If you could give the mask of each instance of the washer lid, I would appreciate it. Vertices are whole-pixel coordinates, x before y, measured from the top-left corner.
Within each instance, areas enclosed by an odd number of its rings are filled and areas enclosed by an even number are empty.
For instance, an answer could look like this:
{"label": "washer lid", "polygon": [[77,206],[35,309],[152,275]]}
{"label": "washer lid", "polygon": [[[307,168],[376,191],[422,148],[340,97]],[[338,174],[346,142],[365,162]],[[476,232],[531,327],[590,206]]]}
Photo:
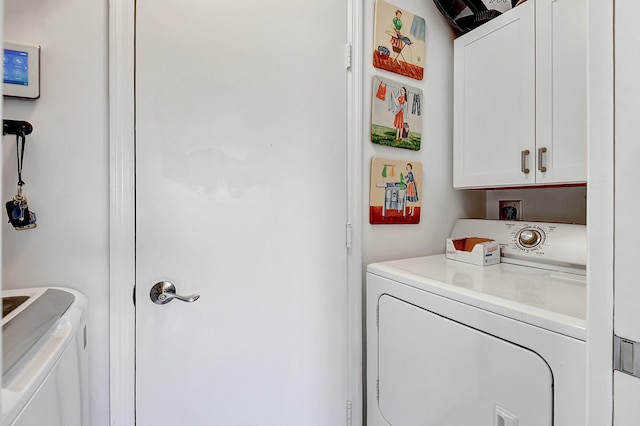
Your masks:
{"label": "washer lid", "polygon": [[[87,299],[80,293],[72,289],[60,287],[42,287],[1,291],[3,297],[26,296],[30,298],[2,319],[4,340],[3,347],[5,362],[12,359],[5,367],[6,372],[3,376],[1,397],[2,401],[1,410],[2,417],[0,423],[10,425],[46,379],[72,341],[84,325],[87,312]],[[7,334],[13,335],[14,343],[7,344]],[[47,293],[54,296],[42,297]],[[18,352],[23,352],[23,356],[18,356]],[[75,353],[74,359],[80,354]],[[64,307],[70,300],[71,303]],[[44,329],[44,334],[39,334]],[[9,368],[9,363],[14,365]]]}
{"label": "washer lid", "polygon": [[526,323],[582,340],[586,340],[586,277],[581,275],[503,263],[484,267],[446,259],[445,254],[378,263],[368,265],[368,272],[423,290],[455,300]]}
{"label": "washer lid", "polygon": [[75,300],[75,296],[71,293],[61,290],[50,288],[2,326],[3,349],[2,354],[2,375],[11,369],[66,311]]}

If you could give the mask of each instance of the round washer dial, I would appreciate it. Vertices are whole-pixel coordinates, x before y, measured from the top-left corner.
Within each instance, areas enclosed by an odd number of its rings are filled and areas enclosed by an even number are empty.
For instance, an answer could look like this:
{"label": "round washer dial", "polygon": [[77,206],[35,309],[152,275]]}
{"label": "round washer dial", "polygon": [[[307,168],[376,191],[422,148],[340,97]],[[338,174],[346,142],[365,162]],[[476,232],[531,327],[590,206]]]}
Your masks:
{"label": "round washer dial", "polygon": [[517,240],[518,244],[525,248],[535,248],[544,240],[544,236],[541,230],[530,228],[524,228],[519,232],[517,236]]}

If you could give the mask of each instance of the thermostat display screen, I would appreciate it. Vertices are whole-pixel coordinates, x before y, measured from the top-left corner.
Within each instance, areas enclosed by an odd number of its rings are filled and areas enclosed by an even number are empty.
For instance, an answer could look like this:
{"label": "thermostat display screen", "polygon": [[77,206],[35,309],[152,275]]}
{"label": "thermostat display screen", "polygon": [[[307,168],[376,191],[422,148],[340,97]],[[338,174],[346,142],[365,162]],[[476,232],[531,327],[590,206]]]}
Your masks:
{"label": "thermostat display screen", "polygon": [[4,83],[17,85],[28,86],[29,82],[29,57],[28,52],[8,49],[4,49],[4,56],[3,60],[4,72]]}
{"label": "thermostat display screen", "polygon": [[13,97],[31,99],[38,99],[40,95],[40,46],[36,44],[30,44],[13,42],[5,40],[3,53],[3,68],[4,74],[2,88],[2,92],[5,97]]}

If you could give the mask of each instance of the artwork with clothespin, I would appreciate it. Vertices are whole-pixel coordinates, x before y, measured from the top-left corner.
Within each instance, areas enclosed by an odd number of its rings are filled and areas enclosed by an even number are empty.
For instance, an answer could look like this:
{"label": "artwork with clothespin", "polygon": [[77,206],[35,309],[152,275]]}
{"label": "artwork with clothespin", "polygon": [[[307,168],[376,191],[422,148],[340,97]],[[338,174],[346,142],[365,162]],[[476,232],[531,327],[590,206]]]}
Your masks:
{"label": "artwork with clothespin", "polygon": [[373,76],[372,112],[371,119],[371,141],[376,144],[419,151],[421,149],[422,128],[423,90],[379,76]]}
{"label": "artwork with clothespin", "polygon": [[425,40],[426,24],[423,18],[382,0],[376,0],[375,9],[373,66],[388,71],[419,80],[423,80],[424,72]]}
{"label": "artwork with clothespin", "polygon": [[18,186],[17,193],[12,199],[5,203],[9,223],[17,230],[21,230],[32,229],[36,227],[36,214],[29,209],[26,196],[23,193],[23,187],[25,183],[22,178],[23,165],[26,142],[26,136],[31,133],[33,128],[30,123],[23,121],[3,120],[3,136],[8,134],[16,136],[16,141]]}
{"label": "artwork with clothespin", "polygon": [[370,202],[370,224],[416,224],[420,222],[421,206],[422,195],[420,193],[422,186],[422,164],[419,162],[373,157],[371,167]]}

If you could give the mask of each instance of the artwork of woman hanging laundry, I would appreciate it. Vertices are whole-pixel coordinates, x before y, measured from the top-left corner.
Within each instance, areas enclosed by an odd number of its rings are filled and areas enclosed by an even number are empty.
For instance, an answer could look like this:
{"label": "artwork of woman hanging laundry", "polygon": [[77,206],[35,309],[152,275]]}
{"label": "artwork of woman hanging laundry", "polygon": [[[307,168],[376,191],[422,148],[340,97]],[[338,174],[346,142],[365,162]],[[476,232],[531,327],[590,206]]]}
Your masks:
{"label": "artwork of woman hanging laundry", "polygon": [[421,204],[420,188],[422,188],[422,166],[421,162],[396,160],[374,157],[371,167],[370,202],[370,224],[416,224],[420,222]]}
{"label": "artwork of woman hanging laundry", "polygon": [[377,144],[419,151],[421,146],[423,93],[421,89],[378,76],[374,76],[373,81],[371,141]]}
{"label": "artwork of woman hanging laundry", "polygon": [[425,42],[425,19],[382,0],[376,0],[375,10],[373,66],[377,68],[382,69],[419,80],[423,80],[424,68]]}

